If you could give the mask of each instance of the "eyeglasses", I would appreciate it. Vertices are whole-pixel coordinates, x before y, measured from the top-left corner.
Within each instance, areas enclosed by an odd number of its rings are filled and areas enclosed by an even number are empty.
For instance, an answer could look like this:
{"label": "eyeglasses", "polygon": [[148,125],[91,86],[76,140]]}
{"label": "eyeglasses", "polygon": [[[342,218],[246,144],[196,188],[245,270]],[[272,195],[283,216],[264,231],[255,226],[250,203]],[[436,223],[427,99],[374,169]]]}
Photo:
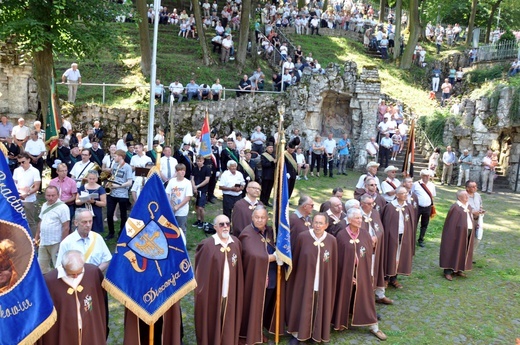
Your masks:
{"label": "eyeglasses", "polygon": [[81,156],[89,156],[89,154],[81,154]]}
{"label": "eyeglasses", "polygon": [[219,227],[223,228],[221,227],[230,227],[230,222],[220,222],[218,223]]}
{"label": "eyeglasses", "polygon": [[24,164],[30,162],[26,160],[23,161],[18,161],[19,164]]}

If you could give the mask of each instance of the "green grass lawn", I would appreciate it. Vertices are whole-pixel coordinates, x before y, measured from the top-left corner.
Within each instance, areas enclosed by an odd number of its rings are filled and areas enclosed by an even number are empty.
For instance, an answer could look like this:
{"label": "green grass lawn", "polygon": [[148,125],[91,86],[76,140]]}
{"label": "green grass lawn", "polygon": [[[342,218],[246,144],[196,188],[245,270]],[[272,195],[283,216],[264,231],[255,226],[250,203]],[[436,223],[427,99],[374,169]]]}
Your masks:
{"label": "green grass lawn", "polygon": [[[486,211],[485,230],[476,258],[477,262],[467,278],[455,278],[452,283],[444,279],[438,264],[440,237],[445,217],[450,206],[455,200],[456,188],[436,185],[437,191],[436,205],[439,215],[430,222],[426,238],[426,248],[417,248],[412,275],[408,277],[401,277],[400,282],[405,286],[403,290],[387,289],[387,296],[396,302],[393,306],[376,305],[381,316],[380,327],[388,336],[387,344],[513,344],[520,328],[520,270],[518,265],[520,236],[518,231],[520,195],[509,193],[482,195]],[[326,201],[334,187],[341,187],[345,190],[344,201],[353,197],[353,188],[360,174],[353,172],[346,176],[311,178],[307,181],[298,181],[291,202],[295,206],[300,192],[314,197],[316,213],[320,203]],[[332,332],[331,344],[375,344],[379,341],[363,327],[340,332]],[[109,344],[122,344],[122,328],[123,312],[120,304],[112,299],[110,305],[110,331]],[[196,344],[193,317],[193,292],[182,300],[185,345]],[[193,212],[188,222],[187,239],[190,254],[193,260],[195,247],[205,236],[202,231],[190,225],[196,220]],[[221,211],[221,201],[214,205],[208,203],[206,220],[210,220]],[[283,337],[280,344],[287,344],[287,338]],[[108,243],[113,247],[115,240]]]}

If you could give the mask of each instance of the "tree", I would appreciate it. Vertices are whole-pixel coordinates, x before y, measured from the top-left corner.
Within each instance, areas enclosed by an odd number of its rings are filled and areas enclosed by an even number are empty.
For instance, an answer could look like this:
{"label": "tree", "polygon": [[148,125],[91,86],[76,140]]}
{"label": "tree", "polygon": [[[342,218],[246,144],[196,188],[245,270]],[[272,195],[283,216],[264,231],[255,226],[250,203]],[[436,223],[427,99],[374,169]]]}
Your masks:
{"label": "tree", "polygon": [[410,0],[409,7],[409,19],[408,17],[409,25],[409,37],[400,64],[400,69],[410,69],[412,62],[412,58],[415,47],[418,41],[419,36],[421,32],[421,25],[419,15],[418,0]]}
{"label": "tree", "polygon": [[191,4],[193,8],[196,26],[197,31],[202,51],[203,57],[203,62],[205,66],[209,66],[214,63],[214,62],[210,54],[210,50],[209,50],[207,42],[205,38],[205,32],[203,27],[202,18],[201,8],[197,0],[191,0]]}
{"label": "tree", "polygon": [[487,21],[486,30],[485,43],[489,43],[491,35],[491,28],[493,23],[495,19],[495,14],[497,10],[500,6],[502,2],[502,0],[495,0],[491,5],[490,14]]}
{"label": "tree", "polygon": [[388,1],[386,0],[380,0],[379,5],[379,21],[380,23],[384,23],[385,21],[385,11],[387,4],[388,6]]}
{"label": "tree", "polygon": [[471,45],[475,20],[477,9],[478,4],[478,0],[472,0],[471,12],[469,21],[466,41],[466,45],[469,46]]}
{"label": "tree", "polygon": [[30,53],[34,59],[35,75],[38,87],[38,93],[42,107],[43,119],[46,119],[48,104],[51,92],[50,87],[51,78],[54,74],[54,53],[59,53],[65,56],[79,58],[87,56],[92,59],[109,47],[114,35],[114,26],[109,27],[109,22],[113,22],[117,12],[116,6],[120,6],[109,0],[84,0],[80,1],[62,0],[1,0],[0,5],[0,39],[4,40],[8,38],[16,41],[23,52]]}
{"label": "tree", "polygon": [[395,12],[395,26],[394,47],[394,51],[393,55],[394,59],[397,59],[400,55],[400,40],[402,28],[401,22],[402,16],[402,0],[398,0],[396,1]]}
{"label": "tree", "polygon": [[141,62],[141,70],[144,76],[148,77],[150,76],[151,62],[151,47],[149,34],[148,17],[148,13],[146,0],[137,0],[136,5],[139,16],[138,24],[140,40]]}
{"label": "tree", "polygon": [[236,60],[238,67],[238,74],[241,74],[245,66],[246,61],[248,41],[249,37],[250,25],[251,10],[252,0],[244,0],[242,4],[241,18],[240,21],[239,36],[238,47],[236,56]]}

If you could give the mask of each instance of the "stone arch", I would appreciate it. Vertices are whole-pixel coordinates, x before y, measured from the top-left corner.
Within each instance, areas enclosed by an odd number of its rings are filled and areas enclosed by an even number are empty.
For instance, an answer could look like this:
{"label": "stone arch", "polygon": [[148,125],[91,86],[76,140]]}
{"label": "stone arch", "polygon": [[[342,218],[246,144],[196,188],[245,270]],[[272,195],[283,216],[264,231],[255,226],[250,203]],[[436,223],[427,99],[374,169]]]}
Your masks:
{"label": "stone arch", "polygon": [[327,134],[332,132],[335,138],[341,138],[343,133],[347,133],[352,138],[352,130],[353,126],[352,115],[350,104],[352,96],[348,94],[330,90],[329,90],[322,93],[322,100],[320,109],[321,125],[320,131],[321,135],[326,136]]}

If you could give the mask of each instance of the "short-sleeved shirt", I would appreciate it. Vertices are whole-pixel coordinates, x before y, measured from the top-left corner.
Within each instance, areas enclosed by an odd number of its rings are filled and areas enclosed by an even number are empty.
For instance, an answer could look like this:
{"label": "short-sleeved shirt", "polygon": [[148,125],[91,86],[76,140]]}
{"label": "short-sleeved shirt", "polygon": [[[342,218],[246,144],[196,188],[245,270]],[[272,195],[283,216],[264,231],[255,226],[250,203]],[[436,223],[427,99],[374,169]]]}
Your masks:
{"label": "short-sleeved shirt", "polygon": [[[193,197],[193,191],[191,182],[185,178],[179,182],[176,178],[170,180],[166,188],[166,192],[169,196],[172,206],[180,204],[186,196]],[[188,202],[175,212],[175,216],[188,216],[189,210],[189,202]]]}
{"label": "short-sleeved shirt", "polygon": [[42,205],[39,217],[41,221],[40,226],[40,245],[51,245],[62,242],[62,224],[70,220],[70,212],[68,206],[60,201],[56,201],[61,204],[54,206],[49,206],[47,202]]}
{"label": "short-sleeved shirt", "polygon": [[[31,165],[27,170],[24,170],[22,166],[15,169],[13,175],[13,179],[16,183],[17,188],[20,194],[23,194],[22,191],[31,187],[35,183],[33,182],[41,181],[40,175],[38,170]],[[26,197],[22,202],[35,202],[37,198],[35,194]]]}
{"label": "short-sleeved shirt", "polygon": [[71,178],[67,177],[65,177],[63,181],[59,180],[59,176],[50,181],[49,186],[54,186],[58,189],[59,195],[60,200],[65,201],[70,199],[73,195],[77,193],[77,185],[75,180]]}
{"label": "short-sleeved shirt", "polygon": [[81,76],[80,72],[78,69],[74,70],[72,68],[68,68],[64,74],[68,81],[74,82],[77,82]]}
{"label": "short-sleeved shirt", "polygon": [[102,236],[94,231],[90,231],[88,236],[86,238],[82,238],[76,230],[73,233],[69,235],[61,242],[57,258],[57,262],[61,264],[62,257],[64,253],[70,250],[77,250],[84,254],[87,252],[91,244],[95,241],[93,249],[91,253],[85,262],[98,266],[103,263],[111,260],[112,256]]}
{"label": "short-sleeved shirt", "polygon": [[[121,167],[116,163],[112,169],[112,177],[115,182],[122,184],[129,180],[133,179],[133,173],[130,165],[125,163]],[[111,190],[110,196],[117,198],[129,198],[128,192],[128,188],[115,188]]]}
{"label": "short-sleeved shirt", "polygon": [[[233,175],[229,170],[225,170],[222,174],[220,178],[220,186],[222,186],[230,188],[235,186],[236,185],[245,184],[245,181],[243,176],[241,172],[237,171]],[[234,196],[238,196],[242,194],[241,190],[237,192],[234,191],[226,190],[221,193]]]}
{"label": "short-sleeved shirt", "polygon": [[26,126],[22,126],[16,125],[18,126],[14,126],[12,130],[12,136],[17,139],[19,140],[23,140],[29,136],[30,134],[30,129]]}
{"label": "short-sleeved shirt", "polygon": [[4,126],[4,124],[0,122],[0,138],[5,138],[11,135],[13,129],[13,125],[12,123],[8,121]]}
{"label": "short-sleeved shirt", "polygon": [[335,148],[336,148],[336,142],[334,139],[330,139],[330,141],[328,138],[323,141],[325,149],[325,152],[329,154],[333,153]]}
{"label": "short-sleeved shirt", "polygon": [[[351,141],[350,143],[350,139],[341,139],[339,142],[339,146],[341,149],[339,150],[339,154],[342,155],[349,155],[349,148]],[[341,148],[342,147],[344,148]]]}
{"label": "short-sleeved shirt", "polygon": [[[200,170],[198,166],[194,167],[192,171],[191,177],[194,179],[195,185],[198,185],[204,181],[206,177],[211,177],[211,170],[208,166],[204,165]],[[206,192],[208,188],[208,184],[207,184],[197,189],[199,190],[197,191]]]}
{"label": "short-sleeved shirt", "polygon": [[35,141],[31,139],[26,142],[25,151],[31,155],[33,156],[37,156],[41,154],[42,152],[46,152],[46,148],[44,143],[42,139],[38,139]]}

